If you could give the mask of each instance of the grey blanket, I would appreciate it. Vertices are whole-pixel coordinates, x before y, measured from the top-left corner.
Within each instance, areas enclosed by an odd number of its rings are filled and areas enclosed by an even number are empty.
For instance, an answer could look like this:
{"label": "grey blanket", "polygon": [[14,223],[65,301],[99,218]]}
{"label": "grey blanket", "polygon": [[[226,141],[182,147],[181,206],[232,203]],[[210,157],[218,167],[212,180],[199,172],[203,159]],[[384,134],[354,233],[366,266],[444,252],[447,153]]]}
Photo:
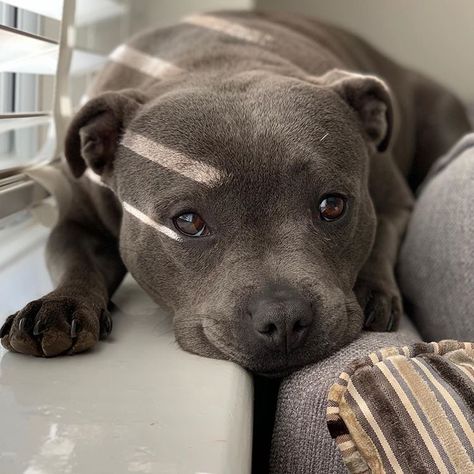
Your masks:
{"label": "grey blanket", "polygon": [[436,163],[433,168],[419,198],[410,222],[399,260],[399,273],[402,291],[412,307],[412,316],[423,338],[427,340],[436,340],[447,338],[474,341],[474,216],[472,204],[474,200],[474,133],[465,136],[450,152]]}

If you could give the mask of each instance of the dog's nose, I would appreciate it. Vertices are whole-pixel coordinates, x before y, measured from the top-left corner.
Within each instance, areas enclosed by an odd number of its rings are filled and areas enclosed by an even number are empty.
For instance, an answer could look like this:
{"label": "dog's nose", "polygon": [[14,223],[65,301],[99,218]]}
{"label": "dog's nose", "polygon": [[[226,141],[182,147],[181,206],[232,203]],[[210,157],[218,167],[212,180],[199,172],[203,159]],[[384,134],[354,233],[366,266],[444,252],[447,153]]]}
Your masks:
{"label": "dog's nose", "polygon": [[270,349],[288,353],[300,346],[303,342],[309,330],[313,320],[311,306],[308,301],[291,289],[280,289],[269,290],[255,298],[251,301],[248,307],[254,331],[254,336],[263,343]]}

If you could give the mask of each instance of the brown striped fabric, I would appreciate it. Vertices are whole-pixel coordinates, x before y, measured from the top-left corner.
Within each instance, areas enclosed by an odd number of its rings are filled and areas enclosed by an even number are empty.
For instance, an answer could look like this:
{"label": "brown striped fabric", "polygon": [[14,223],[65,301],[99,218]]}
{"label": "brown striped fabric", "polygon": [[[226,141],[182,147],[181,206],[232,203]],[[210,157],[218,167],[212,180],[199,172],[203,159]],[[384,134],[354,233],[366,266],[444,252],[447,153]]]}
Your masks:
{"label": "brown striped fabric", "polygon": [[340,376],[329,392],[327,411],[328,428],[340,451],[346,465],[351,473],[413,473],[422,474],[449,473],[474,474],[474,344],[448,340],[437,343],[417,343],[410,346],[384,348],[353,362]]}

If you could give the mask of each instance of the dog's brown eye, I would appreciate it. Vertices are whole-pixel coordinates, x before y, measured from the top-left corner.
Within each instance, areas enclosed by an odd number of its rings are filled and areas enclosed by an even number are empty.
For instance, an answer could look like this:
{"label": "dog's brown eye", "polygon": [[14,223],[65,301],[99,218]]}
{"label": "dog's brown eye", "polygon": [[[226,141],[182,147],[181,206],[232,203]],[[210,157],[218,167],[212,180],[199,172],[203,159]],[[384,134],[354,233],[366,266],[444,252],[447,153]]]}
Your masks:
{"label": "dog's brown eye", "polygon": [[342,216],[344,212],[345,208],[345,200],[342,196],[338,195],[326,195],[321,199],[319,206],[319,210],[320,216],[323,220],[328,221],[332,221],[336,220]]}
{"label": "dog's brown eye", "polygon": [[209,235],[209,231],[206,222],[196,213],[189,212],[180,215],[174,218],[173,220],[176,227],[180,232],[188,236],[195,237],[199,237]]}

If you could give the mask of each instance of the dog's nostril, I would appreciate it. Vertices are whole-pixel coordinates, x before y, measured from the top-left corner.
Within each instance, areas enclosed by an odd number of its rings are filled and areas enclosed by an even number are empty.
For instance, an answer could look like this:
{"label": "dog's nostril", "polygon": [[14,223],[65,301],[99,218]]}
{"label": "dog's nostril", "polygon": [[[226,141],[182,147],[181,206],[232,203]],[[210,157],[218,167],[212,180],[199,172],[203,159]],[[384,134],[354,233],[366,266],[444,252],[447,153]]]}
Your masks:
{"label": "dog's nostril", "polygon": [[277,332],[277,328],[275,324],[273,323],[268,323],[262,328],[257,331],[265,335],[271,336]]}

